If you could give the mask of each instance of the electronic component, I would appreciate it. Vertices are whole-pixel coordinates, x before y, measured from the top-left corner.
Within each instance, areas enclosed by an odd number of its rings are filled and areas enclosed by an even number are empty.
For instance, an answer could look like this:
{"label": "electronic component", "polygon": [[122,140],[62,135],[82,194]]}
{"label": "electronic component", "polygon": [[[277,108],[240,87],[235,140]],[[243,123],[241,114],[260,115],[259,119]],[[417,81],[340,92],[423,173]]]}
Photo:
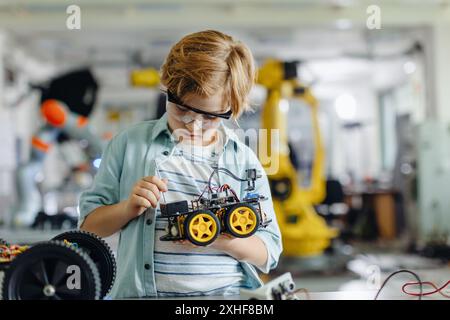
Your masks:
{"label": "electronic component", "polygon": [[240,290],[240,295],[244,298],[251,300],[300,300],[295,294],[295,284],[290,273],[286,273],[270,281],[261,287],[257,289],[253,290],[243,289]]}
{"label": "electronic component", "polygon": [[224,173],[239,181],[248,183],[247,192],[255,189],[255,180],[261,176],[256,169],[252,169],[246,170],[246,175],[244,179],[239,178],[226,168],[222,168],[216,167],[210,175],[207,185],[201,194],[195,200],[191,200],[190,207],[187,201],[180,201],[163,204],[160,204],[161,216],[168,218],[168,226],[166,229],[166,234],[160,237],[160,241],[170,241],[187,239],[193,243],[200,246],[205,246],[213,242],[221,232],[226,232],[236,237],[244,238],[253,235],[259,227],[265,227],[271,222],[261,210],[260,201],[266,200],[267,198],[254,192],[246,195],[241,201],[236,193],[227,183],[217,187],[212,188],[211,183],[212,177],[220,172]]}

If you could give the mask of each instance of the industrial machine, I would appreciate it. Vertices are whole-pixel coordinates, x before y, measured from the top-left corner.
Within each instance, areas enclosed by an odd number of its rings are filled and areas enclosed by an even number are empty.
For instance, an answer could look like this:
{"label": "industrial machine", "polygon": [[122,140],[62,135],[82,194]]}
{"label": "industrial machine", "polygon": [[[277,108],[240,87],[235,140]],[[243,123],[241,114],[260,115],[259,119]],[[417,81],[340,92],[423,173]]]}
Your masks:
{"label": "industrial machine", "polygon": [[[44,224],[47,217],[43,209],[42,195],[39,189],[36,177],[41,170],[45,159],[53,145],[72,139],[85,142],[87,159],[92,160],[100,157],[102,150],[101,140],[92,132],[89,123],[89,117],[93,110],[97,95],[98,85],[90,70],[82,69],[69,72],[53,79],[48,84],[34,87],[41,91],[41,100],[40,111],[45,122],[32,137],[31,144],[32,148],[29,159],[24,163],[20,164],[17,170],[16,182],[18,203],[14,210],[13,225],[26,227]],[[86,171],[93,167],[88,160],[87,162],[70,165],[72,175],[80,171]],[[76,226],[76,217],[70,221],[72,228]],[[51,223],[53,225],[61,219],[54,219]],[[64,185],[69,185],[70,181],[66,181]],[[62,226],[53,226],[57,228]]]}
{"label": "industrial machine", "polygon": [[428,120],[419,126],[418,135],[418,161],[417,178],[418,182],[417,186],[419,214],[417,216],[417,235],[416,244],[417,250],[426,256],[435,258],[439,258],[445,261],[450,261],[450,222],[448,209],[450,202],[448,195],[450,172],[448,161],[450,154],[449,148],[444,146],[448,146],[450,142],[450,133],[448,124],[442,121],[434,120]]}
{"label": "industrial machine", "polygon": [[143,68],[145,69],[141,69],[133,70],[130,75],[130,82],[132,86],[137,87],[156,87],[160,84],[160,79],[158,70],[151,68]]}
{"label": "industrial machine", "polygon": [[[168,219],[167,234],[161,237],[160,240],[165,241],[170,241],[187,239],[195,245],[205,246],[213,242],[221,232],[226,232],[235,237],[244,238],[251,236],[257,231],[259,227],[266,227],[271,221],[261,209],[259,202],[267,199],[266,197],[257,193],[250,193],[254,188],[255,180],[261,177],[258,173],[256,169],[247,169],[245,179],[241,179],[225,168],[215,168],[210,176],[208,184],[202,194],[196,199],[191,201],[190,207],[187,200],[168,203],[160,203],[161,217]],[[227,183],[215,188],[211,186],[211,180],[214,174],[219,174],[220,171],[232,177],[238,181],[247,182],[247,193],[243,199],[239,199],[236,193]]]}
{"label": "industrial machine", "polygon": [[116,274],[116,263],[113,253],[105,241],[91,233],[76,230],[65,232],[56,236],[52,240],[42,242],[29,246],[10,245],[1,240],[0,249],[0,273],[4,272],[3,279],[0,283],[0,292],[2,300],[94,300],[103,299],[109,292],[114,282]]}
{"label": "industrial machine", "polygon": [[[329,227],[323,218],[316,213],[314,206],[320,203],[325,197],[326,184],[324,171],[325,153],[321,137],[318,118],[318,103],[309,88],[301,84],[297,79],[297,62],[283,62],[271,59],[266,61],[258,71],[258,83],[267,89],[267,97],[262,110],[261,129],[267,129],[266,141],[272,141],[272,134],[277,132],[279,136],[279,144],[274,148],[272,143],[260,144],[259,155],[268,156],[272,159],[277,159],[279,167],[275,173],[270,172],[270,164],[264,159],[259,159],[267,172],[271,186],[274,207],[282,235],[283,243],[283,253],[285,257],[312,257],[321,255],[331,242],[338,234],[337,230]],[[314,134],[314,150],[315,154],[311,170],[311,184],[306,187],[298,184],[298,174],[291,161],[289,153],[286,111],[279,106],[282,99],[300,99],[311,107],[312,122]]]}

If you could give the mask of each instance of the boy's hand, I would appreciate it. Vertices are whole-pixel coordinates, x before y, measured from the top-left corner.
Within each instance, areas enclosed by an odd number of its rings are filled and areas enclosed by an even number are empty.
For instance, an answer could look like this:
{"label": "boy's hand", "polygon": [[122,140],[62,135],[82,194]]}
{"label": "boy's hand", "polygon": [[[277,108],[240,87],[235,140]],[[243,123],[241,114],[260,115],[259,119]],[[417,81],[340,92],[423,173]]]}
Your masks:
{"label": "boy's hand", "polygon": [[[221,233],[216,239],[215,241],[207,246],[208,247],[225,252],[229,249],[231,242],[237,242],[235,241],[240,239],[238,239],[227,233]],[[180,244],[189,246],[195,248],[202,248],[202,246],[199,246],[192,243],[188,240],[177,240],[173,242]]]}
{"label": "boy's hand", "polygon": [[227,233],[221,233],[214,242],[209,245],[209,247],[210,247],[217,250],[222,251],[226,253],[229,253],[230,247],[234,245],[234,243],[239,242],[240,238],[236,238],[231,235]]}
{"label": "boy's hand", "polygon": [[[266,247],[263,241],[258,236],[254,235],[247,238],[238,238],[226,233],[221,233],[214,242],[209,245],[209,247],[223,252],[235,258],[236,260],[248,262],[263,269],[268,259],[268,255]],[[181,245],[185,245],[199,248],[187,240],[182,240],[177,242]]]}
{"label": "boy's hand", "polygon": [[141,179],[135,184],[128,198],[125,202],[125,211],[128,216],[132,219],[137,217],[143,213],[148,207],[156,208],[158,203],[161,196],[161,192],[165,192],[169,189],[167,187],[168,179],[161,179],[155,176],[149,176]]}

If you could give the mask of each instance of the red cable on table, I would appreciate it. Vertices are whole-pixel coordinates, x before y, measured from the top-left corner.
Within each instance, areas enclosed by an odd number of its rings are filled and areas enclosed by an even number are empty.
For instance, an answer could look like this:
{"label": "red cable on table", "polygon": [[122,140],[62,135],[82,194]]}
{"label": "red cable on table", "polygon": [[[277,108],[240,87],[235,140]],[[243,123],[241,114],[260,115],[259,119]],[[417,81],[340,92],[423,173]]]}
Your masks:
{"label": "red cable on table", "polygon": [[[432,295],[438,293],[447,298],[450,298],[450,295],[445,294],[443,291],[446,287],[450,285],[450,280],[443,285],[444,286],[438,287],[432,282],[426,281],[420,283],[418,282],[410,282],[403,285],[402,290],[405,294],[413,296],[427,296]],[[434,288],[435,290],[433,291],[421,293],[411,292],[409,292],[405,289],[409,286],[413,286],[414,285],[416,286],[421,284],[424,285],[428,285]]]}

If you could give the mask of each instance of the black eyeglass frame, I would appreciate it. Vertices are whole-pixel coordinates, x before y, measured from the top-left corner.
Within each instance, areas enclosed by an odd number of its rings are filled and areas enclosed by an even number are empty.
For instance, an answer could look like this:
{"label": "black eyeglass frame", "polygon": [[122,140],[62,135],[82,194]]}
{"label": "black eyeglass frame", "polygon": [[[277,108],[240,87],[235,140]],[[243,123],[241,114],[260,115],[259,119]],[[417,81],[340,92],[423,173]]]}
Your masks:
{"label": "black eyeglass frame", "polygon": [[232,111],[231,109],[228,111],[224,113],[212,113],[202,110],[196,108],[185,104],[181,101],[182,100],[168,90],[167,91],[163,91],[165,92],[167,97],[167,101],[168,101],[177,105],[185,108],[196,113],[205,115],[218,118],[226,119],[226,120],[230,119],[232,115]]}

